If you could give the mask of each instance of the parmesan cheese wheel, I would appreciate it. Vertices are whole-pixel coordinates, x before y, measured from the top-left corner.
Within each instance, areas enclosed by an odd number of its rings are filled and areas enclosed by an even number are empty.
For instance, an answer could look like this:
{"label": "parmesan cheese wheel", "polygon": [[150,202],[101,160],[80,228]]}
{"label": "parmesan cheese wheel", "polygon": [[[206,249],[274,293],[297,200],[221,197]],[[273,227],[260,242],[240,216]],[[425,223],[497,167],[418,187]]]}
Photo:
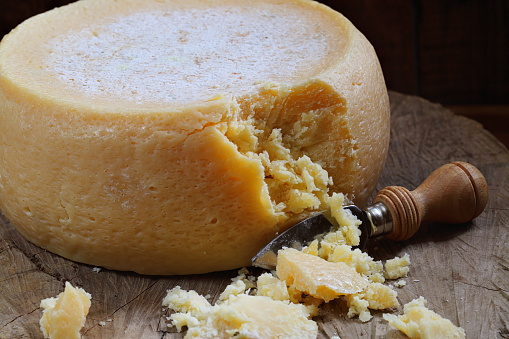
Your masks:
{"label": "parmesan cheese wheel", "polygon": [[189,274],[231,269],[250,264],[250,257],[277,234],[299,220],[328,207],[331,192],[341,192],[360,205],[365,204],[379,178],[386,157],[389,138],[389,107],[387,91],[375,52],[364,36],[344,16],[317,2],[302,0],[177,0],[171,1],[149,0],[83,0],[31,18],[6,35],[0,45],[0,209],[25,238],[42,247],[72,260],[119,270],[130,270],[145,274]]}

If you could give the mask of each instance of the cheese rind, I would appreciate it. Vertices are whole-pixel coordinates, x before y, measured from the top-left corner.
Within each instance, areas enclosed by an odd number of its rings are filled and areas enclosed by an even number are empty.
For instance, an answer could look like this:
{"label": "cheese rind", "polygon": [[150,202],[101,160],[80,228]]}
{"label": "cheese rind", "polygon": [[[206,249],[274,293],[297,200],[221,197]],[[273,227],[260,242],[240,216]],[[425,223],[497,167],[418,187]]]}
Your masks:
{"label": "cheese rind", "polygon": [[[363,205],[377,182],[387,153],[389,133],[389,102],[380,67],[372,47],[345,17],[313,1],[295,0],[278,3],[267,0],[251,1],[249,7],[238,1],[140,1],[86,0],[65,6],[27,20],[3,39],[0,48],[0,209],[27,240],[65,257],[93,265],[148,274],[188,274],[230,269],[248,265],[252,256],[275,235],[309,214],[328,207],[328,193],[339,190]],[[202,28],[219,16],[213,27],[224,24],[217,51],[207,41],[213,32]],[[253,56],[244,50],[256,45]],[[317,53],[300,54],[310,48]],[[258,20],[261,15],[271,20]]]}

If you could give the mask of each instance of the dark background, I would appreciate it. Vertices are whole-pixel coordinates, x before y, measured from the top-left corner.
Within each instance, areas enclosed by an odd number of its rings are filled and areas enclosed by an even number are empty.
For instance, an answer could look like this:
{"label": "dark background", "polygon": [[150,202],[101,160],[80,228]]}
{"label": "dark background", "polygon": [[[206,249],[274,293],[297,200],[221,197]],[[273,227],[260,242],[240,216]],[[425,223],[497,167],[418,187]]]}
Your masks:
{"label": "dark background", "polygon": [[[509,0],[322,0],[322,2],[344,14],[364,33],[374,46],[380,60],[388,88],[402,93],[416,95],[445,105],[455,112],[476,119],[507,145],[509,144]],[[71,0],[0,0],[0,36],[4,35],[28,17],[71,2]]]}

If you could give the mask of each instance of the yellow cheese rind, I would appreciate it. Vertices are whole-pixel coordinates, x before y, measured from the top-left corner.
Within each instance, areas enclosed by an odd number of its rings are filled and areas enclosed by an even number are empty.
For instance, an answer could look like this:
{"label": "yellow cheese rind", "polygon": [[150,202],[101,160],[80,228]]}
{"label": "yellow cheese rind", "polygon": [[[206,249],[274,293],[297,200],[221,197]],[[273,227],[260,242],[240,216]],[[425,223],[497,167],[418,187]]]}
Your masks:
{"label": "yellow cheese rind", "polygon": [[[148,274],[188,274],[230,269],[248,265],[252,256],[279,232],[312,213],[327,208],[329,192],[340,191],[363,205],[378,181],[387,152],[389,133],[389,102],[379,63],[371,46],[347,19],[323,5],[311,1],[295,0],[278,3],[267,0],[257,0],[248,7],[237,1],[132,1],[123,4],[112,0],[89,0],[77,2],[29,19],[5,37],[0,45],[0,208],[22,235],[37,245],[68,258],[93,265]],[[268,22],[301,33],[295,50],[305,51],[312,47],[321,53],[304,55],[276,54],[278,43],[289,41],[279,29],[270,36],[281,36],[267,47],[273,54],[242,65],[243,55],[227,55],[228,49],[218,54],[218,59],[230,57],[243,75],[226,74],[221,83],[200,87],[187,73],[176,86],[161,86],[156,74],[168,74],[176,70],[199,69],[208,65],[209,60],[187,57],[186,36],[179,36],[176,52],[156,60],[143,54],[128,55],[129,47],[139,41],[160,42],[164,29],[172,26],[163,20],[171,13],[192,17],[199,23],[200,15],[220,15],[233,25],[239,17],[246,26]],[[111,55],[103,58],[94,44],[105,43],[118,36],[113,30],[124,26],[122,45],[111,44]],[[249,42],[256,30],[234,31],[227,42],[238,43]],[[152,38],[138,35],[138,29],[161,22],[161,32],[154,28]],[[80,64],[78,54],[67,54],[75,48],[88,58]],[[112,66],[96,74],[88,73],[101,65]],[[109,64],[118,55],[122,55],[124,64]],[[164,97],[164,88],[171,88],[175,97]],[[213,78],[215,74],[206,70],[196,75]],[[133,66],[138,61],[137,68],[146,65],[149,76]],[[71,73],[83,63],[84,74]],[[256,15],[265,15],[270,21],[256,21]],[[261,67],[254,70],[247,67],[253,62]],[[128,88],[129,92],[118,92],[117,86]],[[126,28],[132,20],[139,25]],[[65,60],[76,60],[76,66]]]}
{"label": "yellow cheese rind", "polygon": [[404,313],[398,316],[391,314],[383,314],[383,318],[388,321],[390,325],[398,329],[404,333],[410,338],[415,339],[431,339],[435,338],[452,339],[460,339],[465,338],[465,331],[460,327],[455,326],[451,321],[442,317],[425,306],[427,302],[422,296],[404,305]]}
{"label": "yellow cheese rind", "polygon": [[45,338],[56,339],[77,339],[81,338],[80,330],[84,326],[87,314],[91,305],[91,295],[81,288],[76,288],[66,281],[64,291],[54,298],[48,298],[41,301],[41,306],[43,309],[43,315],[40,321],[40,327]]}

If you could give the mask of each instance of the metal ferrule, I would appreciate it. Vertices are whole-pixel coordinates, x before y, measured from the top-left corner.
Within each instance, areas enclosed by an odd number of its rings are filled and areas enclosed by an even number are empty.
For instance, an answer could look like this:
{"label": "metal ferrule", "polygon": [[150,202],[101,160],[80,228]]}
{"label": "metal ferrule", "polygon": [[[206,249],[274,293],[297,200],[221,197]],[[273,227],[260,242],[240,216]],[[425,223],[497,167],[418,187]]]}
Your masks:
{"label": "metal ferrule", "polygon": [[390,212],[386,206],[382,203],[378,202],[366,208],[366,213],[371,222],[373,226],[371,237],[375,237],[384,235],[389,233],[392,231],[393,227],[392,217]]}

